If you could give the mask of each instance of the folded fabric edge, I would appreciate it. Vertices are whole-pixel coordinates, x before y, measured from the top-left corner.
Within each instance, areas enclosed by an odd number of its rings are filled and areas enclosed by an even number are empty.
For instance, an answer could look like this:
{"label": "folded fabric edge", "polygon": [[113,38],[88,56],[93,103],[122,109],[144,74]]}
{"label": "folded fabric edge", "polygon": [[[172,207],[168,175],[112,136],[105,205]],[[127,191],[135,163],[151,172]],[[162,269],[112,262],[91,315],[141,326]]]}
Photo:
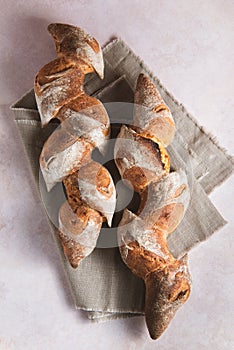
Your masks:
{"label": "folded fabric edge", "polygon": [[92,308],[88,308],[84,306],[79,306],[76,304],[75,303],[75,308],[78,310],[83,310],[89,312],[97,313],[102,314],[108,314],[117,313],[115,314],[121,313],[125,314],[128,313],[139,314],[144,315],[144,312],[140,311],[141,310],[127,309],[120,309],[122,308],[115,309],[107,308],[106,310],[104,309]]}
{"label": "folded fabric edge", "polygon": [[99,316],[99,315],[93,314],[88,312],[87,314],[87,318],[94,323],[101,323],[106,322],[111,320],[120,319],[131,318],[135,317],[144,316],[144,314],[142,313],[119,313],[103,314]]}
{"label": "folded fabric edge", "polygon": [[11,104],[9,108],[12,110],[27,110],[29,109],[33,111],[33,110],[37,112],[37,110],[36,106],[34,106],[30,108],[22,108],[21,109],[20,104],[24,102],[27,97],[28,99],[28,96],[34,96],[34,89],[32,88],[28,90],[19,98],[19,99]]}
{"label": "folded fabric edge", "polygon": [[87,314],[87,318],[93,322],[97,323],[101,322],[105,322],[111,320],[122,318],[127,318],[139,316],[144,316],[145,314],[144,312],[137,310],[132,310],[134,309],[129,310],[125,309],[113,309],[107,308],[106,310],[102,310],[98,309],[88,308],[84,306],[78,306],[75,300],[75,306],[76,310],[81,310],[86,312]]}

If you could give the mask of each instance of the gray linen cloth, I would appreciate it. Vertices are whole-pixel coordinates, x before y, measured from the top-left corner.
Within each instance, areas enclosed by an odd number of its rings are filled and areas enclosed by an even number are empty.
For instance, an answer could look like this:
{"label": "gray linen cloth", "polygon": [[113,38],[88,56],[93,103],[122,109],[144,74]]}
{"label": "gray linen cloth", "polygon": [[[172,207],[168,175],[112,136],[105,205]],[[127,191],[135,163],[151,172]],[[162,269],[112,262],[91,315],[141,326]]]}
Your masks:
{"label": "gray linen cloth", "polygon": [[[87,93],[100,99],[106,105],[112,123],[131,123],[131,117],[125,115],[118,102],[133,102],[133,93],[138,75],[143,72],[153,80],[165,101],[171,110],[176,123],[176,135],[174,141],[168,148],[174,168],[183,167],[187,173],[192,194],[190,205],[182,222],[174,233],[169,236],[168,243],[171,251],[175,257],[181,256],[190,250],[195,245],[205,240],[226,223],[208,197],[209,193],[218,185],[222,183],[233,171],[233,158],[226,153],[217,143],[211,135],[207,134],[197,122],[187,111],[166,89],[144,64],[121,39],[115,39],[103,49],[105,64],[105,77],[102,81],[94,74],[87,76],[85,87]],[[122,261],[117,247],[107,248],[96,248],[80,265],[78,269],[72,269],[64,256],[54,223],[50,222],[51,230],[59,249],[64,267],[71,287],[76,308],[88,311],[88,317],[93,320],[103,320],[140,315],[144,314],[144,285],[141,279],[132,274]],[[37,185],[39,180],[39,165],[38,161],[42,146],[48,137],[58,125],[52,122],[42,130],[33,90],[31,90],[12,106],[15,115],[15,119],[29,160],[33,176]],[[105,234],[101,230],[100,237]]]}

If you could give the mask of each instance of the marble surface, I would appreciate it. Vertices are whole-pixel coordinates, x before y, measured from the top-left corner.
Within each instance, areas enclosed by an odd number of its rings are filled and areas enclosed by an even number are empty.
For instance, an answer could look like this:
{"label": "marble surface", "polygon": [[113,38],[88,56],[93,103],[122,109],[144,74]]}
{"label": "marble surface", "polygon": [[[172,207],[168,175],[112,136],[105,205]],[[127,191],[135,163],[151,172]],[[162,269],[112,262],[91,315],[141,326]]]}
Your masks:
{"label": "marble surface", "polygon": [[142,317],[118,320],[97,324],[87,320],[84,312],[75,310],[55,244],[52,240],[42,206],[34,187],[19,136],[8,108],[9,104],[31,87],[36,71],[55,56],[53,44],[45,29],[48,23],[58,21],[79,25],[91,33],[103,44],[117,36],[122,37],[159,77],[166,86],[196,117],[202,125],[216,136],[219,143],[234,155],[233,133],[233,51],[234,3],[230,1],[215,0],[139,1],[70,0],[44,1],[39,2],[34,0],[8,1],[0,0],[1,7],[0,20],[0,145],[1,149],[0,164],[1,177],[0,210],[0,350],[78,349],[147,350],[153,349],[168,350],[195,350],[199,349],[228,350],[234,347],[234,295],[233,291],[234,273],[234,260],[233,255],[234,235],[233,198],[234,178],[230,178],[212,193],[211,198],[229,224],[190,253],[190,266],[193,279],[193,289],[189,301],[177,314],[169,328],[157,342],[150,340]]}

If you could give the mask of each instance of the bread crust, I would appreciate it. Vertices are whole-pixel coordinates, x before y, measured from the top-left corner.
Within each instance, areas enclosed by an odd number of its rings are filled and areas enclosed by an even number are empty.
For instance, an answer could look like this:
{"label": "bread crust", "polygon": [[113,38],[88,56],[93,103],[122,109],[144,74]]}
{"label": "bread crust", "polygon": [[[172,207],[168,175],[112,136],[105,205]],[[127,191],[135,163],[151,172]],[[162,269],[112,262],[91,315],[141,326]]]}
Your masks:
{"label": "bread crust", "polygon": [[136,192],[140,194],[141,202],[136,215],[126,208],[118,227],[118,240],[122,259],[132,272],[144,280],[146,288],[145,307],[146,324],[152,339],[157,339],[164,331],[180,306],[187,300],[190,293],[191,281],[186,258],[175,259],[168,249],[167,242],[167,236],[176,229],[181,221],[188,206],[190,197],[186,174],[181,170],[170,172],[170,160],[164,146],[171,142],[175,131],[174,123],[169,109],[166,105],[153,83],[146,75],[141,74],[138,79],[135,94],[135,104],[133,126],[122,126],[115,147],[115,161],[122,178],[131,182]]}
{"label": "bread crust", "polygon": [[72,267],[76,268],[82,259],[89,255],[95,246],[103,221],[107,220],[110,226],[115,208],[116,196],[113,181],[109,173],[103,166],[92,161],[91,154],[95,146],[104,153],[106,141],[109,137],[110,125],[108,114],[100,101],[85,94],[84,87],[85,74],[96,72],[102,79],[104,68],[102,52],[99,43],[91,36],[80,28],[66,24],[54,23],[49,25],[48,29],[55,42],[57,54],[57,58],[40,69],[35,78],[34,89],[39,112],[41,117],[42,126],[45,127],[53,118],[57,118],[62,124],[54,131],[45,143],[40,156],[40,167],[49,192],[57,182],[63,181],[68,199],[62,206],[59,213],[59,228],[58,233],[66,256]]}
{"label": "bread crust", "polygon": [[142,137],[130,127],[123,125],[117,138],[115,145],[114,158],[122,178],[128,180],[132,185],[136,192],[140,192],[152,181],[157,181],[170,170],[170,164],[169,157],[165,149],[157,144],[146,138]]}
{"label": "bread crust", "polygon": [[92,252],[96,245],[96,244],[102,224],[102,218],[100,214],[96,211],[87,206],[82,203],[78,204],[75,206],[70,206],[68,201],[61,206],[59,213],[59,227],[58,234],[61,240],[65,254],[73,268],[78,268],[79,262]]}
{"label": "bread crust", "polygon": [[147,138],[152,140],[165,146],[169,145],[172,141],[175,131],[175,126],[174,121],[169,108],[165,103],[155,85],[146,75],[140,74],[137,81],[135,93],[134,98],[134,112],[133,123],[137,128],[140,135]]}
{"label": "bread crust", "polygon": [[71,200],[71,206],[74,206],[74,201],[77,203],[84,203],[89,207],[99,212],[102,216],[104,221],[107,220],[109,226],[111,226],[112,218],[115,210],[116,198],[116,193],[114,184],[112,179],[107,169],[97,162],[91,161],[86,165],[82,167],[76,172],[65,179],[64,182],[65,187],[68,198],[68,201]]}

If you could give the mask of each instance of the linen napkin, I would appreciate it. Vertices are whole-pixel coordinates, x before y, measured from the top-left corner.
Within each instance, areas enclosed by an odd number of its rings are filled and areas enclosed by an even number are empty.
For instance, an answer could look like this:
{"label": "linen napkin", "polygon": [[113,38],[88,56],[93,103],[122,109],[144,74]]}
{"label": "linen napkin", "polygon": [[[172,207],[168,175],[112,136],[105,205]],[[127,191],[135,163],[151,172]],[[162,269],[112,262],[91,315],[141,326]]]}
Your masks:
{"label": "linen napkin", "polygon": [[[146,74],[153,80],[173,115],[176,125],[176,136],[168,149],[174,168],[180,167],[184,168],[187,174],[192,194],[190,205],[182,222],[174,233],[170,235],[168,240],[169,248],[175,257],[182,256],[197,244],[205,240],[216,231],[222,227],[226,222],[207,196],[216,186],[221,184],[233,171],[233,158],[226,153],[217,143],[211,135],[207,134],[191,115],[166,89],[160,82],[158,78],[152,74],[146,66],[121,39],[116,39],[106,46],[103,50],[105,65],[105,77],[102,81],[95,75],[88,75],[84,86],[87,93],[100,99],[104,104],[109,114],[112,123],[130,123],[134,89],[138,75],[142,72]],[[96,321],[140,315],[144,314],[144,285],[143,281],[131,273],[122,261],[117,247],[113,244],[113,248],[103,248],[102,239],[105,233],[101,231],[97,247],[87,258],[82,261],[78,269],[71,268],[65,257],[54,225],[56,218],[50,222],[51,230],[61,256],[63,265],[70,284],[76,308],[86,310],[89,318]],[[42,129],[33,91],[33,89],[12,105],[17,126],[20,133],[36,184],[39,185],[39,157],[43,144],[57,126],[54,121]],[[54,208],[55,216],[59,207],[60,198],[57,202],[58,208]],[[123,105],[128,107],[128,102],[130,108],[122,109]],[[112,236],[116,234],[114,230]]]}

